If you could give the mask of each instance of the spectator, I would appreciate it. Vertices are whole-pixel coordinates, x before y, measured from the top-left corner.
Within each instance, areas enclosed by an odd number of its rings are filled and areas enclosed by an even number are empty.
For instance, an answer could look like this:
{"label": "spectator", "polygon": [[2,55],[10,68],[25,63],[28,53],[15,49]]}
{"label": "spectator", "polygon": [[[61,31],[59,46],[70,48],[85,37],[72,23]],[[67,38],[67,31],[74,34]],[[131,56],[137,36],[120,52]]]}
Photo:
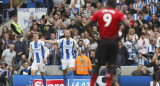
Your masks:
{"label": "spectator", "polygon": [[29,53],[29,49],[30,43],[31,32],[29,30],[26,34],[26,35],[22,42],[23,42],[24,45],[26,50],[24,56],[25,54],[28,58]]}
{"label": "spectator", "polygon": [[142,64],[139,64],[137,70],[135,70],[132,72],[132,76],[142,76],[143,74],[142,68]]}
{"label": "spectator", "polygon": [[147,46],[149,46],[149,44],[150,44],[148,39],[146,38],[145,37],[146,34],[145,33],[141,33],[141,36],[137,43],[139,44],[137,44],[138,48],[138,53],[140,53],[145,56],[145,55],[147,52]]}
{"label": "spectator", "polygon": [[146,53],[148,54],[150,59],[153,59],[151,58],[155,59],[154,56],[156,45],[155,47],[156,43],[156,38],[152,38],[154,39],[151,39],[151,43],[147,48],[148,52]]}
{"label": "spectator", "polygon": [[58,4],[63,3],[64,3],[65,0],[53,0],[53,7],[57,8],[58,6]]}
{"label": "spectator", "polygon": [[[9,9],[9,0],[1,0],[0,7],[0,25],[3,21],[3,19],[8,19],[9,16],[8,15],[9,12],[6,10]],[[4,11],[4,15],[3,13]],[[2,14],[3,14],[3,15],[2,16]]]}
{"label": "spectator", "polygon": [[140,6],[139,0],[135,0],[135,3],[133,5],[135,10],[137,10],[137,8],[143,8],[141,7]]}
{"label": "spectator", "polygon": [[149,23],[151,21],[151,17],[148,13],[148,9],[147,11],[146,6],[143,10],[144,16],[144,20],[145,20]]}
{"label": "spectator", "polygon": [[95,56],[95,50],[91,50],[90,52],[90,56],[89,56],[91,60],[92,64],[94,64]]}
{"label": "spectator", "polygon": [[25,0],[24,3],[24,8],[36,8],[36,0]]}
{"label": "spectator", "polygon": [[19,40],[21,40],[21,36],[19,34],[17,37],[17,41],[13,44],[15,45],[14,51],[16,52],[15,64],[18,64],[21,59],[21,57],[24,53],[25,55],[25,48],[24,44]]}
{"label": "spectator", "polygon": [[97,30],[97,26],[93,26],[93,32],[94,36],[98,38],[99,36],[99,32]]}
{"label": "spectator", "polygon": [[[56,39],[56,34],[55,33],[51,33],[50,39],[51,37],[50,41],[55,41]],[[54,50],[54,45],[49,44],[51,45],[49,45],[48,43],[47,45],[50,50],[50,52]]]}
{"label": "spectator", "polygon": [[15,8],[16,9],[17,8],[21,8],[23,5],[24,4],[24,0],[10,0],[10,10],[13,10]]}
{"label": "spectator", "polygon": [[52,11],[50,15],[54,15],[58,12],[62,13],[61,14],[61,17],[64,12],[63,4],[61,3],[59,3],[57,8],[54,8],[53,6]]}
{"label": "spectator", "polygon": [[157,24],[155,27],[154,25],[153,31],[154,32],[150,34],[150,39],[156,38],[160,36],[159,30]]}
{"label": "spectator", "polygon": [[14,21],[13,23],[12,21],[11,28],[13,33],[17,35],[21,35],[22,36],[21,26],[18,24],[18,17],[16,16],[15,15],[13,19]]}
{"label": "spectator", "polygon": [[146,69],[148,68],[144,67],[143,70],[143,76],[150,76],[150,74],[151,72]]}
{"label": "spectator", "polygon": [[153,27],[156,26],[160,27],[160,22],[159,22],[157,17],[154,13],[152,16],[152,20],[151,21],[153,25]]}
{"label": "spectator", "polygon": [[79,13],[79,9],[75,7],[75,3],[72,3],[71,6],[70,11],[71,15],[71,19],[75,19],[76,17]]}
{"label": "spectator", "polygon": [[54,50],[50,52],[52,52],[51,59],[51,65],[61,65],[61,60],[62,54],[60,50],[58,49],[58,45],[54,45]]}
{"label": "spectator", "polygon": [[99,1],[96,5],[96,7],[95,12],[96,12],[101,9],[101,3]]}
{"label": "spectator", "polygon": [[129,4],[129,11],[131,14],[132,15],[136,13],[136,11],[133,6],[133,4]]}
{"label": "spectator", "polygon": [[71,21],[70,20],[68,15],[66,14],[64,14],[63,17],[64,20],[64,24],[68,27],[69,26]]}
{"label": "spectator", "polygon": [[75,3],[75,7],[79,9],[81,8],[79,7],[83,7],[85,4],[84,0],[71,0],[71,4],[74,3]]}
{"label": "spectator", "polygon": [[[93,6],[95,8],[96,8],[96,4],[92,1],[94,0],[86,0],[86,3],[90,3],[92,7]],[[86,5],[85,6],[86,8]]]}
{"label": "spectator", "polygon": [[76,28],[73,32],[73,37],[78,43],[78,41],[80,38],[79,33],[77,29]]}
{"label": "spectator", "polygon": [[132,19],[132,15],[129,11],[127,14],[127,18],[129,22],[131,27],[134,25],[134,20]]}
{"label": "spectator", "polygon": [[27,61],[23,63],[23,68],[20,73],[22,75],[31,75],[31,67],[30,69],[29,65]]}
{"label": "spectator", "polygon": [[16,72],[11,64],[8,68],[8,69],[11,73],[11,76],[9,80],[8,79],[9,85],[9,86],[13,86],[13,75],[18,73],[17,72],[17,70]]}
{"label": "spectator", "polygon": [[82,57],[80,56],[76,57],[75,62],[75,66],[76,74],[79,75],[90,75],[91,74],[92,66],[90,58],[87,56],[86,57],[85,50],[82,50]]}
{"label": "spectator", "polygon": [[134,33],[138,35],[139,38],[140,36],[142,30],[143,29],[139,27],[138,22],[139,21],[134,21],[134,26],[133,27],[135,31],[136,32]]}
{"label": "spectator", "polygon": [[27,58],[24,54],[23,56],[22,54],[21,59],[18,64],[20,66],[21,66],[26,62],[28,62]]}
{"label": "spectator", "polygon": [[139,65],[140,64],[144,66],[145,65],[145,61],[148,60],[143,56],[142,55],[140,52],[138,55],[137,61]]}
{"label": "spectator", "polygon": [[137,12],[134,14],[132,15],[134,16],[132,16],[134,20],[137,20],[139,16],[138,14],[142,11],[141,10],[140,8],[137,8]]}
{"label": "spectator", "polygon": [[73,20],[72,18],[70,25],[69,24],[68,29],[72,29],[75,30],[77,28],[75,22],[74,18]]}
{"label": "spectator", "polygon": [[44,6],[44,0],[36,0],[36,8],[43,8]]}
{"label": "spectator", "polygon": [[[135,42],[139,41],[138,40],[138,37],[136,33],[135,35],[135,31],[132,27],[131,29],[130,27],[128,35],[130,35],[132,37],[132,41]],[[127,38],[126,40],[128,40]]]}
{"label": "spectator", "polygon": [[4,38],[4,35],[5,33],[9,33],[9,30],[7,26],[3,26],[2,31],[1,38],[5,39]]}
{"label": "spectator", "polygon": [[80,34],[85,31],[85,23],[87,22],[87,18],[85,17],[83,17],[82,19],[82,23],[81,21],[77,26],[77,30],[78,28],[79,34]]}
{"label": "spectator", "polygon": [[14,43],[9,39],[9,34],[7,33],[4,34],[4,39],[2,39],[3,44],[2,47],[3,50],[7,49],[11,46],[9,45]]}
{"label": "spectator", "polygon": [[118,67],[127,65],[128,64],[128,60],[129,54],[127,48],[123,45],[121,41],[118,41],[119,49],[117,62],[116,63],[118,64],[116,64]]}
{"label": "spectator", "polygon": [[5,61],[7,65],[11,65],[15,63],[15,59],[16,53],[14,50],[15,47],[12,43],[10,46],[10,49],[5,49],[2,54],[1,58],[4,63]]}
{"label": "spectator", "polygon": [[131,65],[135,63],[136,55],[136,51],[135,46],[136,42],[132,40],[134,39],[133,38],[132,35],[128,35],[128,39],[125,43],[125,47],[127,48],[129,56],[128,60],[127,64],[128,62],[128,65]]}
{"label": "spectator", "polygon": [[121,11],[125,14],[129,13],[128,12],[127,7],[127,5],[123,5],[123,11]]}
{"label": "spectator", "polygon": [[8,71],[6,67],[7,67],[7,64],[4,62],[3,61],[0,65],[0,76],[1,74],[0,81],[0,86],[6,86],[7,82],[7,78],[8,80],[11,74],[10,71]]}

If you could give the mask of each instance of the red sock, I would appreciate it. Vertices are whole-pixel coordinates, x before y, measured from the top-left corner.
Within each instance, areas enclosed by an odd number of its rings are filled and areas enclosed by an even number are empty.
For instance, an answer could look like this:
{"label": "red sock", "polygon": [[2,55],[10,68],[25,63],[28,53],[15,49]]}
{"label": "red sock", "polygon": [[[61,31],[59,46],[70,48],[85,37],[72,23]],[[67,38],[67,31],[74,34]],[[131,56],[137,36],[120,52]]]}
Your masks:
{"label": "red sock", "polygon": [[98,75],[99,74],[92,74],[91,77],[90,86],[94,86],[94,85],[96,82]]}
{"label": "red sock", "polygon": [[106,86],[112,86],[113,76],[113,74],[111,73],[107,73],[106,76]]}

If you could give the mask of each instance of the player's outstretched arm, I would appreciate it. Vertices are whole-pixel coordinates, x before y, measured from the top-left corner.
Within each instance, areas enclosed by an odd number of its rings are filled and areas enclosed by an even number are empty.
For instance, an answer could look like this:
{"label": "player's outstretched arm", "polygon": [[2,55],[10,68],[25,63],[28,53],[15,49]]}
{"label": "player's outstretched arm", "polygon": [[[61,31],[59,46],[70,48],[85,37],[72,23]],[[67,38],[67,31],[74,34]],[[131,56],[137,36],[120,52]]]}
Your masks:
{"label": "player's outstretched arm", "polygon": [[97,41],[94,36],[92,32],[91,27],[95,22],[89,19],[87,22],[85,27],[87,31],[91,37],[94,41]]}
{"label": "player's outstretched arm", "polygon": [[128,20],[126,19],[125,18],[122,22],[124,26],[124,30],[122,36],[118,38],[122,39],[125,35],[127,35],[130,25]]}
{"label": "player's outstretched arm", "polygon": [[43,41],[54,45],[57,44],[57,41],[53,41],[47,40],[43,40]]}

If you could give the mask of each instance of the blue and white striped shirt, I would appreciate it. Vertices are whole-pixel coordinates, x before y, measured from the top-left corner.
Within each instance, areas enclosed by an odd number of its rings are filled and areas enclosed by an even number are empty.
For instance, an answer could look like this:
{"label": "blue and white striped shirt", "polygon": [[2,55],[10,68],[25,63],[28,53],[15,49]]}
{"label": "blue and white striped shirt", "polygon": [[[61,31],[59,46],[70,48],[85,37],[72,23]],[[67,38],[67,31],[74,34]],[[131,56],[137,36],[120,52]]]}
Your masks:
{"label": "blue and white striped shirt", "polygon": [[63,39],[57,40],[58,45],[59,44],[61,44],[62,58],[63,59],[75,59],[74,50],[76,48],[78,48],[77,42],[73,39],[71,37],[69,41],[65,38],[61,38]]}
{"label": "blue and white striped shirt", "polygon": [[30,43],[30,47],[29,58],[28,60],[30,60],[30,59],[33,55],[33,63],[43,63],[43,59],[48,57],[46,56],[49,54],[49,50],[46,46],[44,41],[38,40],[38,42],[33,41],[33,42]]}
{"label": "blue and white striped shirt", "polygon": [[[150,6],[151,15],[156,13],[157,11],[156,5],[155,7],[152,3]],[[146,0],[146,4],[149,5],[151,2],[151,0],[147,0]],[[158,0],[152,0],[153,2],[157,4],[159,3]]]}
{"label": "blue and white striped shirt", "polygon": [[137,13],[135,14],[133,14],[132,19],[133,17],[134,21],[138,19],[138,17],[139,17]]}

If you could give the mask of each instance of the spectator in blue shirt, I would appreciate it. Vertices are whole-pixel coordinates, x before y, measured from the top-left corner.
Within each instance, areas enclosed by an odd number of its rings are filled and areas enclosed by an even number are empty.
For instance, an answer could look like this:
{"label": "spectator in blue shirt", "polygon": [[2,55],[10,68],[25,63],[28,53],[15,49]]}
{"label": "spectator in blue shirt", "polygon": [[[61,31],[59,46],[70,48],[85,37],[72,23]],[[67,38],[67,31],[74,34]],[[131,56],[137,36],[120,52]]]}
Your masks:
{"label": "spectator in blue shirt", "polygon": [[75,7],[75,3],[72,3],[71,5],[70,12],[73,19],[77,18],[76,17],[79,13],[79,9]]}
{"label": "spectator in blue shirt", "polygon": [[149,23],[151,21],[151,17],[148,13],[148,11],[145,7],[143,10],[144,16],[144,20],[145,20]]}

